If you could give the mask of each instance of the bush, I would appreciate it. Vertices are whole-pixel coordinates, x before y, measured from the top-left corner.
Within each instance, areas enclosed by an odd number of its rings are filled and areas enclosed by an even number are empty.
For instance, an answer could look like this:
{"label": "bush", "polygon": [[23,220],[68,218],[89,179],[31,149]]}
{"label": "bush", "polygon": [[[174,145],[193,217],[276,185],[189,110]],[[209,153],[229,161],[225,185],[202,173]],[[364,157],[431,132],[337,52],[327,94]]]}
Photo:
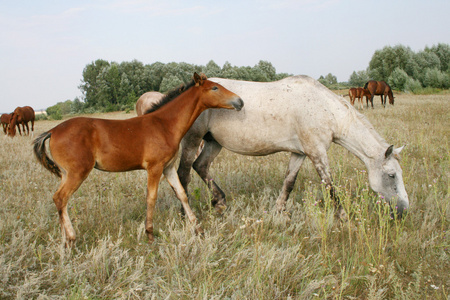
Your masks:
{"label": "bush", "polygon": [[436,68],[432,68],[434,69],[427,69],[425,73],[424,80],[424,84],[426,87],[439,88],[448,88],[450,87],[448,74],[442,72]]}
{"label": "bush", "polygon": [[411,92],[415,94],[417,94],[421,92],[423,88],[422,87],[421,83],[418,80],[408,77],[404,85],[404,91]]}
{"label": "bush", "polygon": [[406,72],[402,69],[397,67],[391,74],[388,79],[388,82],[392,89],[400,90],[401,91],[405,91],[405,85],[406,83],[410,78]]}

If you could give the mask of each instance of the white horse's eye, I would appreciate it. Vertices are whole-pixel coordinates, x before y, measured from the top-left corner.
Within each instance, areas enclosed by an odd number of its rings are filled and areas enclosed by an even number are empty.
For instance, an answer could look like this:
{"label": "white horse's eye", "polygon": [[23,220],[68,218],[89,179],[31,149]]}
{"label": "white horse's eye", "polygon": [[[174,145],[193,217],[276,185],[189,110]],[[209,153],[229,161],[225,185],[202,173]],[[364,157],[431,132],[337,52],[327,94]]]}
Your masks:
{"label": "white horse's eye", "polygon": [[395,178],[395,174],[389,174],[387,175],[391,178]]}

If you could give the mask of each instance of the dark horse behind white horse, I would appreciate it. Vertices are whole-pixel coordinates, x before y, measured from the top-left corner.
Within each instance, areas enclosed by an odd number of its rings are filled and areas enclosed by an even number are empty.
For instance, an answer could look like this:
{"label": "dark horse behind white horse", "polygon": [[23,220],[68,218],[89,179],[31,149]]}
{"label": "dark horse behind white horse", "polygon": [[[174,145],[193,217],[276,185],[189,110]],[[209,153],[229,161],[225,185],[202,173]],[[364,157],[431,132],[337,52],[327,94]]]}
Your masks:
{"label": "dark horse behind white horse", "polygon": [[[395,202],[398,214],[400,215],[409,208],[409,202],[402,178],[402,170],[399,164],[398,155],[403,148],[395,149],[380,136],[366,118],[355,109],[349,102],[338,96],[312,78],[305,76],[294,76],[276,82],[258,83],[215,78],[209,79],[240,95],[246,104],[243,110],[239,112],[224,110],[208,110],[202,113],[182,140],[182,153],[178,173],[185,190],[190,182],[190,170],[192,166],[211,190],[214,204],[219,211],[225,207],[225,195],[209,174],[209,166],[223,147],[238,154],[256,156],[267,155],[282,151],[292,152],[283,186],[276,203],[278,211],[284,210],[286,202],[293,187],[300,168],[306,156],[311,159],[319,175],[333,194],[332,181],[327,151],[333,142],[342,146],[361,159],[368,169],[369,181],[371,188],[382,195],[387,203]],[[203,150],[197,160],[194,156],[203,138],[205,142]]]}

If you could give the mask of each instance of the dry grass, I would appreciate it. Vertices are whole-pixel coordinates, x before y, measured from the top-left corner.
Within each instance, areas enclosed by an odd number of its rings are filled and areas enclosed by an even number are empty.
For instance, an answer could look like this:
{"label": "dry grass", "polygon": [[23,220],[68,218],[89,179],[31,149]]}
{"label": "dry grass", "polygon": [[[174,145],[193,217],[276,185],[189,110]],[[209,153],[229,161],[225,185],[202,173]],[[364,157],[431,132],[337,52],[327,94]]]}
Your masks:
{"label": "dry grass", "polygon": [[[156,243],[149,245],[144,230],[146,172],[106,173],[94,170],[69,202],[71,216],[77,235],[77,244],[71,249],[63,248],[56,209],[51,199],[59,180],[39,165],[33,157],[30,137],[0,138],[0,299],[307,299],[448,299],[450,282],[449,243],[449,178],[450,94],[421,96],[398,95],[394,107],[382,108],[377,96],[374,110],[363,111],[386,140],[398,146],[406,145],[402,155],[403,176],[411,204],[410,212],[404,220],[391,220],[385,206],[377,203],[377,196],[369,189],[363,164],[347,151],[335,145],[329,152],[334,178],[351,221],[343,224],[334,219],[332,206],[310,161],[304,164],[288,204],[289,216],[276,214],[274,208],[289,156],[283,153],[265,157],[246,157],[223,151],[211,167],[217,181],[227,194],[228,208],[224,216],[217,216],[210,207],[208,192],[195,174],[190,189],[191,203],[206,232],[204,237],[196,237],[191,226],[179,216],[180,204],[165,181],[161,182],[155,222]],[[35,136],[56,125],[58,121],[38,121]],[[129,118],[130,114],[116,113],[101,116],[115,118]],[[325,207],[317,206],[318,200],[324,200]]]}

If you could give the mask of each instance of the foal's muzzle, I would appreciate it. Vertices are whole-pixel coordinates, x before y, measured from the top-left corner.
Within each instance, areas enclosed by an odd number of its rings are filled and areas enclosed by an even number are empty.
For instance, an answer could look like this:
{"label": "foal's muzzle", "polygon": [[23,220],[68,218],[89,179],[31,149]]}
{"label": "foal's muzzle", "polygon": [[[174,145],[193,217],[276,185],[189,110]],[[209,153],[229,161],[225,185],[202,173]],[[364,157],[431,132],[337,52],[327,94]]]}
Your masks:
{"label": "foal's muzzle", "polygon": [[238,99],[232,102],[232,106],[238,111],[240,111],[244,105],[244,103],[242,99],[240,98],[238,98]]}

